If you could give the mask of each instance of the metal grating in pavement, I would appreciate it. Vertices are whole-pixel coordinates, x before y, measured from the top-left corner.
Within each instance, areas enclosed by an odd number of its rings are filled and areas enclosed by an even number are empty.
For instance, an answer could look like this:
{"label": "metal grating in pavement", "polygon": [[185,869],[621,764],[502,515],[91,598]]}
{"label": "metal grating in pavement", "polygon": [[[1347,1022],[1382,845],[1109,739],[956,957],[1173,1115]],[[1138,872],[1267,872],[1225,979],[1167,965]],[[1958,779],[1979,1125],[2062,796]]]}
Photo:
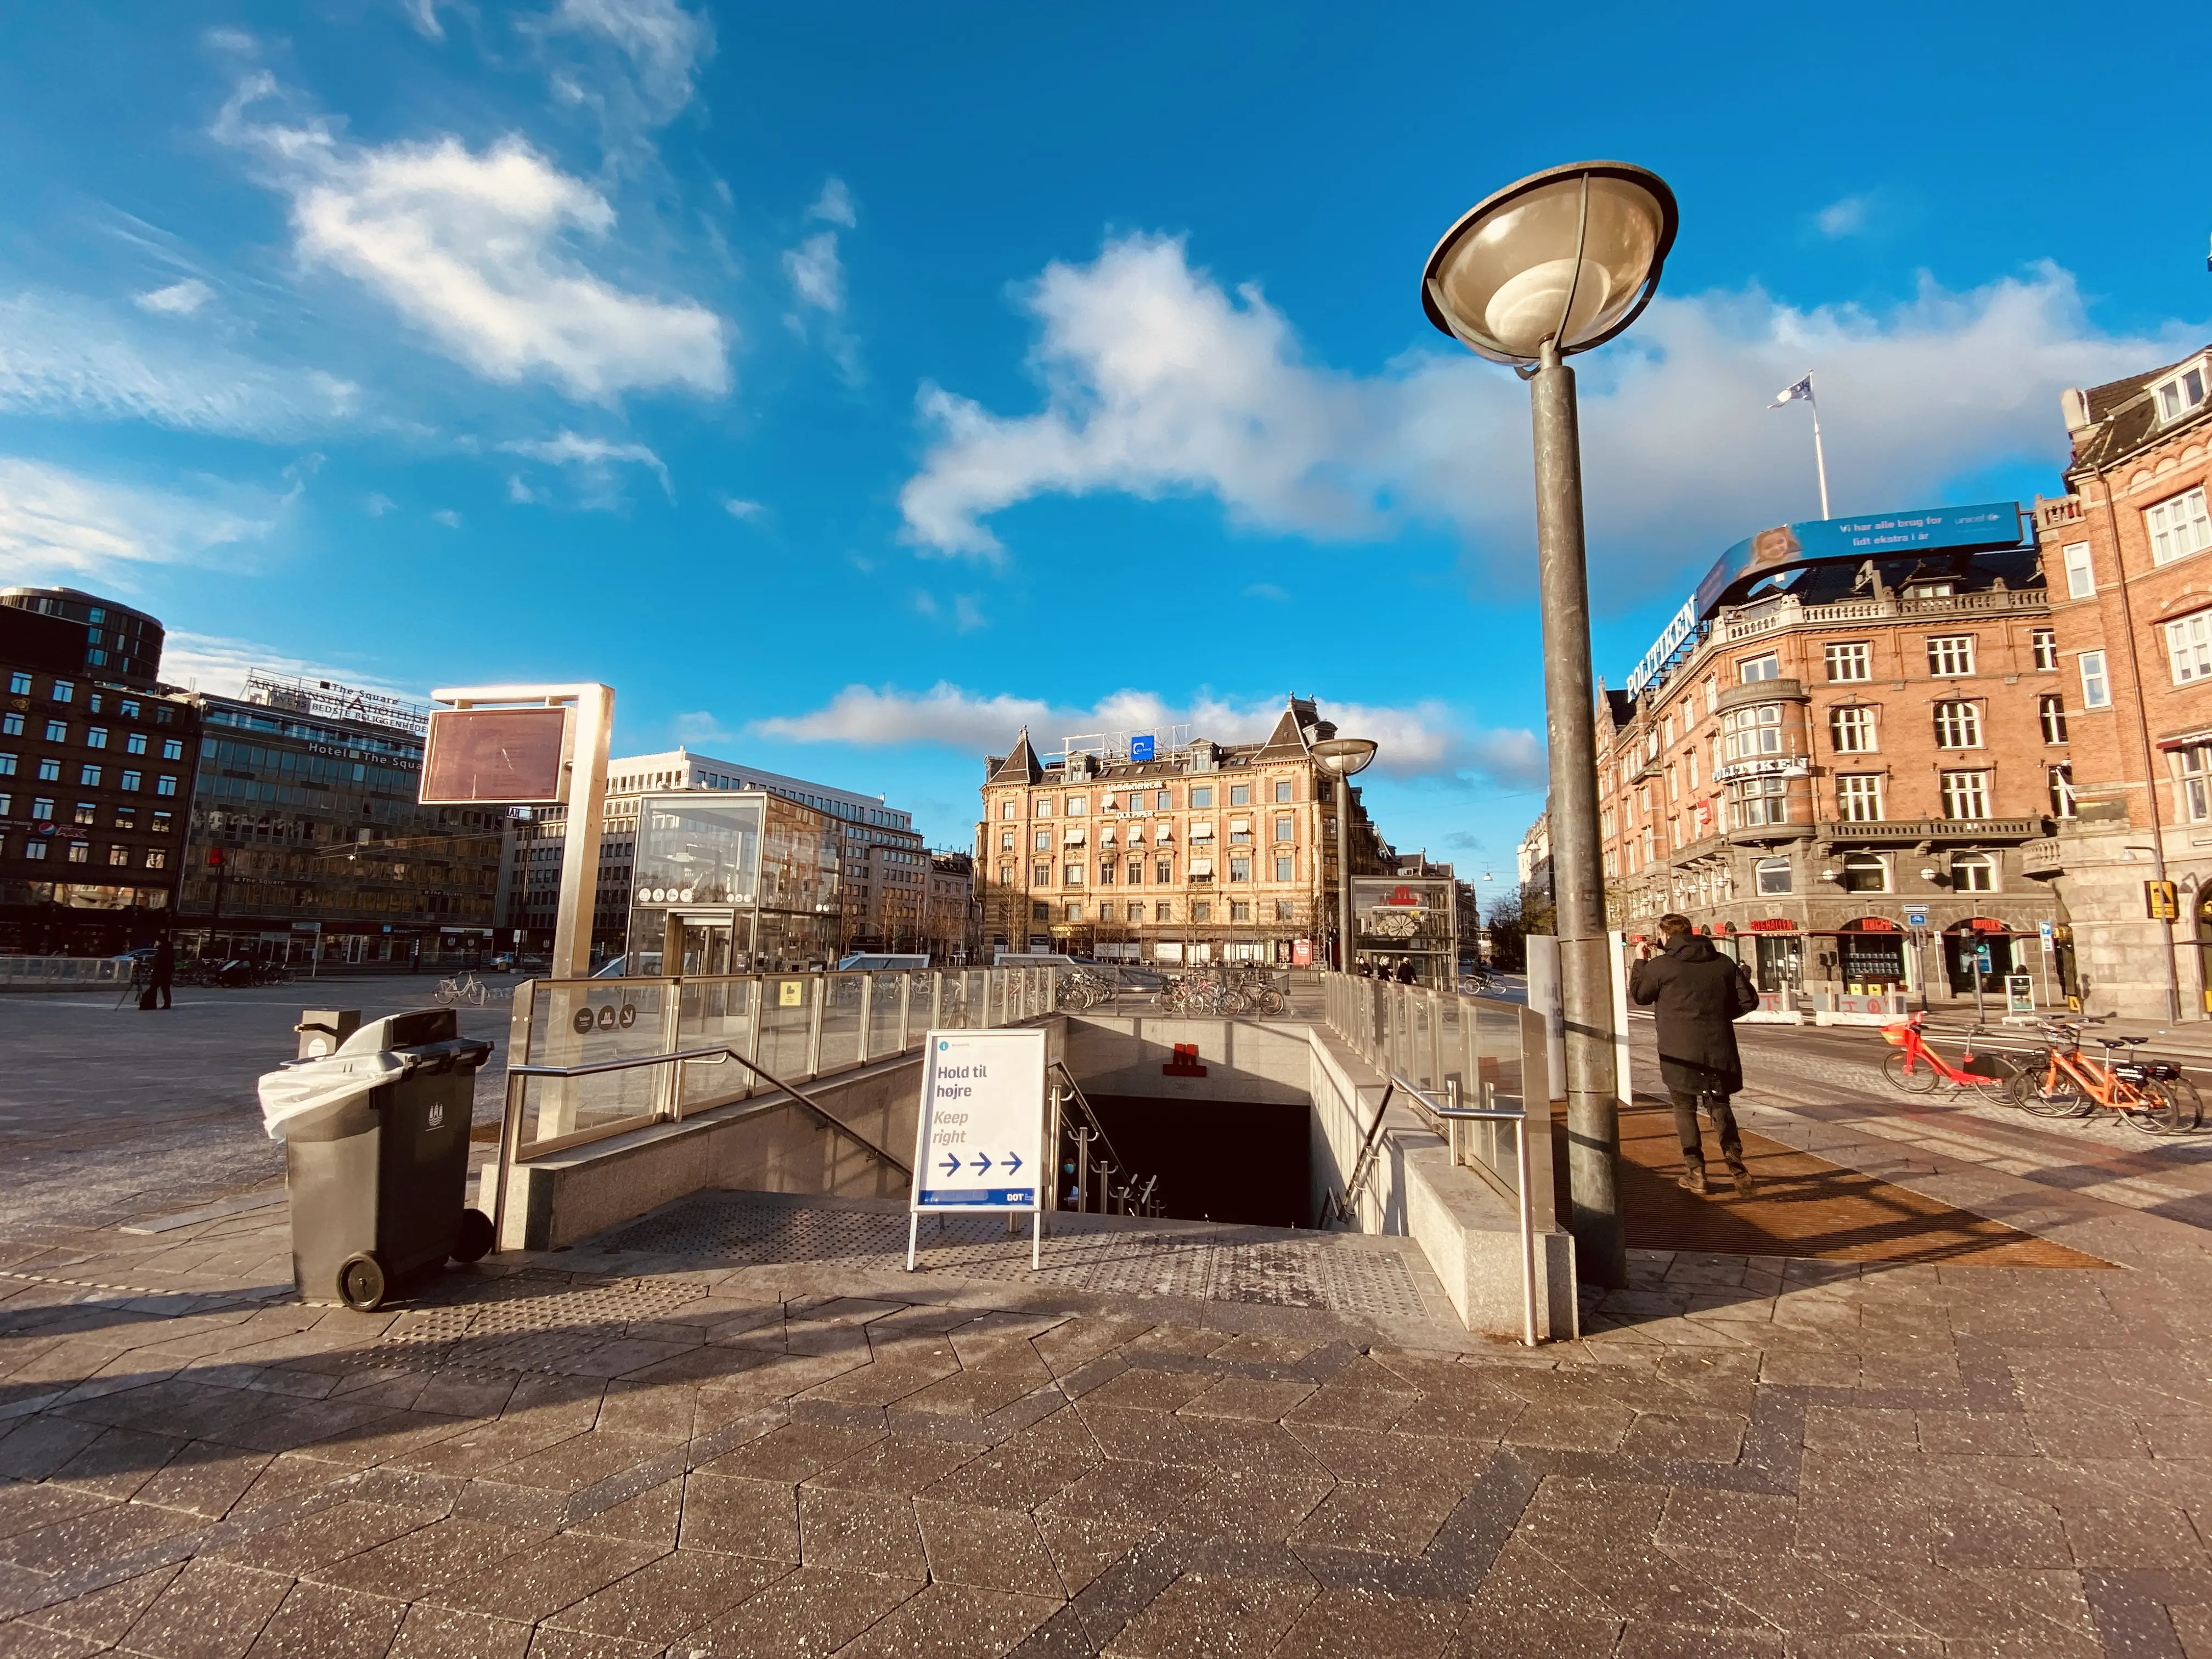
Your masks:
{"label": "metal grating in pavement", "polygon": [[634,1323],[653,1321],[708,1294],[707,1284],[678,1279],[626,1279],[575,1284],[568,1278],[523,1273],[490,1280],[462,1277],[450,1279],[431,1299],[404,1310],[362,1356],[373,1363],[402,1367],[497,1371],[562,1370],[586,1351],[627,1337]]}
{"label": "metal grating in pavement", "polygon": [[[1008,1237],[1003,1217],[963,1213],[924,1218],[921,1231],[921,1260],[931,1271],[963,1278],[1040,1283],[1103,1294],[1158,1295],[1321,1310],[1356,1316],[1425,1318],[1431,1313],[1411,1272],[1396,1249],[1330,1237],[1283,1234],[1267,1229],[1221,1226],[1115,1228],[1055,1217],[1042,1246],[1042,1269],[1030,1269],[1027,1218],[1018,1237]],[[906,1212],[809,1206],[770,1195],[730,1193],[702,1196],[607,1237],[602,1248],[749,1266],[819,1263],[853,1271],[884,1272],[904,1268]]]}

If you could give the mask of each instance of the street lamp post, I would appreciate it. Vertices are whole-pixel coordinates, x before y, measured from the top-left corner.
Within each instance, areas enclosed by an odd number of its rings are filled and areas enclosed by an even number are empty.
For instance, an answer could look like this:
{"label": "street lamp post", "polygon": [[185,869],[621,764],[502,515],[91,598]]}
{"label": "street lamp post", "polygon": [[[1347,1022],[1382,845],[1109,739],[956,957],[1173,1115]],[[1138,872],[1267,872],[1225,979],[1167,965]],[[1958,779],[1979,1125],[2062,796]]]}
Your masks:
{"label": "street lamp post", "polygon": [[1431,252],[1423,276],[1422,305],[1433,325],[1486,359],[1510,365],[1531,384],[1551,796],[1550,821],[1565,1024],[1571,1220],[1582,1275],[1606,1286],[1626,1283],[1626,1245],[1616,1182],[1619,1147],[1608,940],[1604,908],[1579,439],[1574,374],[1564,358],[1606,342],[1626,328],[1650,301],[1678,224],[1673,192],[1655,173],[1623,163],[1591,161],[1534,173],[1486,198],[1456,222]]}
{"label": "street lamp post", "polygon": [[1352,894],[1349,777],[1364,769],[1373,759],[1378,745],[1367,739],[1338,738],[1322,740],[1311,745],[1316,762],[1334,776],[1337,828],[1338,874],[1339,972],[1353,973],[1356,934]]}

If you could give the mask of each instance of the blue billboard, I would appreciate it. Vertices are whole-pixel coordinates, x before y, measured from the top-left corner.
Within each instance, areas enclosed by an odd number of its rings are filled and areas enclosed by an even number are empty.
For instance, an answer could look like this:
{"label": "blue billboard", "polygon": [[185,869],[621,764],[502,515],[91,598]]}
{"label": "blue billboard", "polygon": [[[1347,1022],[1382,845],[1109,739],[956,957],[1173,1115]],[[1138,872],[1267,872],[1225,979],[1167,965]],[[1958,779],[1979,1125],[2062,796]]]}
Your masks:
{"label": "blue billboard", "polygon": [[1940,507],[1808,521],[1773,527],[1740,542],[1724,552],[1698,586],[1692,602],[1700,621],[1734,595],[1730,591],[1784,568],[1826,561],[1893,558],[1929,550],[1979,550],[2018,546],[2021,538],[2019,504],[2008,501],[1955,507]]}
{"label": "blue billboard", "polygon": [[1140,763],[1150,762],[1155,759],[1155,736],[1148,734],[1133,737],[1130,741],[1129,753],[1132,762]]}

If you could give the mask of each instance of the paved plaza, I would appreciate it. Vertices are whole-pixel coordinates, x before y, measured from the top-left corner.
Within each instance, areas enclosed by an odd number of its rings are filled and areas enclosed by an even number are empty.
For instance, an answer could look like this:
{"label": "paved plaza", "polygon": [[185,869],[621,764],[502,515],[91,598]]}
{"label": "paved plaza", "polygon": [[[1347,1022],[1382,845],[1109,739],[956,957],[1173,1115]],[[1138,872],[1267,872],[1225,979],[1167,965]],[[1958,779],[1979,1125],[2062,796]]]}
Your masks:
{"label": "paved plaza", "polygon": [[1786,1156],[1870,1173],[1939,1233],[1971,1212],[2047,1243],[2046,1265],[1639,1249],[1627,1291],[1585,1297],[1582,1337],[1532,1352],[1465,1334],[1403,1242],[1178,1224],[1066,1227],[1035,1277],[1000,1222],[924,1231],[925,1273],[899,1271],[899,1215],[870,1205],[706,1194],[569,1250],[459,1269],[376,1316],[295,1302],[282,1207],[228,1208],[267,1192],[280,1160],[238,1152],[260,1132],[240,1082],[289,1049],[297,987],[215,1006],[192,1060],[165,1069],[136,1046],[148,1019],[0,1007],[0,1033],[48,1044],[7,1079],[11,1183],[51,1191],[46,1168],[100,1138],[150,1148],[135,1187],[110,1158],[99,1205],[70,1216],[44,1200],[8,1210],[0,1269],[0,1656],[444,1655],[1425,1655],[2212,1656],[2212,1280],[2195,1149],[2111,1148],[2057,1127],[1906,1109],[1777,1053],[1754,1061],[1746,1123]]}

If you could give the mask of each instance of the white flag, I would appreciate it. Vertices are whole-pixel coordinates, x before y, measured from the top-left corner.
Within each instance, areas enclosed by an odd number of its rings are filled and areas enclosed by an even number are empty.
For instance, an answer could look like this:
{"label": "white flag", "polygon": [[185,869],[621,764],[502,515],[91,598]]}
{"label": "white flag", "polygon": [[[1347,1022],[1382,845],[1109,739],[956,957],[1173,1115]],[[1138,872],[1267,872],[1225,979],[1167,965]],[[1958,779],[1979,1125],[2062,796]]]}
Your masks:
{"label": "white flag", "polygon": [[1814,401],[1811,374],[1809,374],[1799,381],[1782,390],[1767,407],[1771,409],[1779,408],[1794,400]]}

